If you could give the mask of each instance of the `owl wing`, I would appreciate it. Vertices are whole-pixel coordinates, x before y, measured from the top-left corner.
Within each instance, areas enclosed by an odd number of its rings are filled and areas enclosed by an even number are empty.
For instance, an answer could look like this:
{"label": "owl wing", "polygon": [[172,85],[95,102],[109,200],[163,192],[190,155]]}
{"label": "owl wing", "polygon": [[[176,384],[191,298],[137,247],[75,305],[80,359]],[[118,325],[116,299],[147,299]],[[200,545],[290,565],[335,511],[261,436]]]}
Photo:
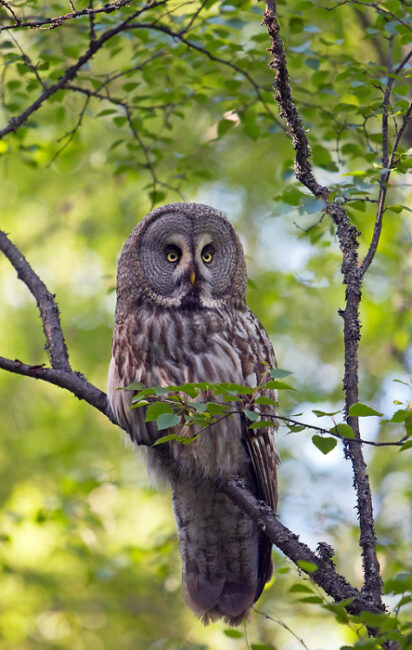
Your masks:
{"label": "owl wing", "polygon": [[[247,451],[253,467],[257,484],[258,496],[276,511],[277,499],[277,465],[279,458],[276,450],[274,437],[278,426],[277,422],[273,417],[277,412],[274,406],[268,405],[259,405],[259,410],[264,420],[266,414],[273,422],[273,426],[260,429],[249,429],[245,418],[243,424],[244,431],[243,436]],[[255,315],[249,309],[239,320],[235,333],[235,339],[242,361],[242,366],[244,381],[247,385],[254,386],[258,385],[266,375],[269,369],[277,366],[275,355],[267,333]],[[273,390],[267,390],[262,393],[277,402],[277,393]]]}
{"label": "owl wing", "polygon": [[[249,429],[245,417],[243,423],[243,439],[252,468],[256,485],[255,495],[267,503],[276,513],[278,491],[277,490],[277,466],[279,459],[275,444],[275,433],[278,427],[277,421],[273,419],[273,427],[258,429]],[[243,374],[245,383],[252,386],[258,385],[267,373],[268,369],[276,366],[276,358],[271,344],[266,332],[260,322],[252,312],[248,311],[239,319],[235,339],[242,361]],[[258,599],[266,583],[270,580],[272,572],[272,561],[271,557],[272,543],[262,532],[259,539],[259,562],[257,586],[254,601]],[[259,405],[259,411],[265,420],[265,414],[272,416],[276,414],[276,408],[270,405]],[[277,393],[273,390],[266,390],[264,395],[277,402]]]}

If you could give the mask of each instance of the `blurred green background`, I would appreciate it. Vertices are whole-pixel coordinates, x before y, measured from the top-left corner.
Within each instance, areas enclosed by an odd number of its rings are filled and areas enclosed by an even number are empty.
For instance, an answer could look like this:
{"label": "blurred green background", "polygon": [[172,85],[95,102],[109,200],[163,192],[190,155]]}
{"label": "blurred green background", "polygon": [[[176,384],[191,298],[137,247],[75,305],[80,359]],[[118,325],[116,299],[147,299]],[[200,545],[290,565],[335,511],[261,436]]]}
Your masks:
{"label": "blurred green background", "polygon": [[[344,305],[339,249],[328,217],[320,218],[322,206],[294,182],[291,145],[280,125],[271,90],[272,74],[267,65],[267,35],[260,25],[262,8],[249,2],[208,4],[186,36],[219,57],[235,63],[253,77],[263,98],[241,73],[158,31],[138,29],[118,36],[85,67],[75,84],[94,90],[118,70],[125,75],[108,83],[114,102],[92,97],[84,109],[85,96],[75,91],[58,94],[15,133],[0,141],[1,225],[57,298],[73,368],[104,390],[111,349],[117,257],[130,231],[153,205],[182,199],[209,203],[227,213],[245,245],[250,281],[247,300],[270,334],[281,368],[291,370],[296,391],[281,394],[281,414],[302,413],[302,420],[330,426],[329,419],[316,419],[311,409],[331,411],[343,408],[342,322],[336,310]],[[0,568],[0,650],[218,649],[257,648],[301,649],[303,640],[310,649],[334,650],[358,640],[357,626],[337,624],[333,614],[304,599],[320,595],[286,558],[274,550],[275,574],[257,606],[275,620],[253,613],[247,627],[229,633],[222,622],[204,628],[182,604],[181,569],[169,492],[149,484],[143,460],[101,414],[56,386],[0,371]],[[351,217],[361,232],[361,255],[366,252],[373,225],[375,204],[354,199],[376,196],[381,142],[379,109],[384,72],[379,71],[391,33],[383,16],[348,5],[330,13],[308,1],[280,3],[281,22],[296,99],[308,127],[319,181],[344,186]],[[360,398],[389,416],[411,399],[409,380],[412,364],[411,330],[412,268],[410,211],[400,209],[410,198],[405,156],[393,176],[381,244],[364,286],[360,356]],[[321,540],[334,545],[338,570],[358,587],[362,579],[351,470],[340,445],[326,457],[312,445],[310,432],[292,433],[281,427],[278,438],[281,453],[279,518],[313,547]],[[37,97],[40,91],[32,69],[23,62],[21,49],[29,55],[44,80],[51,84],[88,44],[87,18],[49,31],[14,31],[0,34],[2,61],[2,125]],[[365,448],[374,497],[380,560],[385,579],[407,570],[412,536],[410,452],[390,448]],[[32,364],[47,363],[43,334],[34,300],[4,257],[0,258],[0,355]],[[187,24],[199,3],[171,4],[162,22],[175,30]],[[401,438],[400,428],[364,418],[362,435],[372,440]],[[62,2],[41,5],[21,2],[14,6],[25,15],[60,15],[69,8]],[[133,4],[119,13],[99,16],[96,34],[137,8]],[[395,61],[405,54],[405,35],[396,23],[392,31]],[[392,105],[401,112],[410,88],[398,79]],[[135,139],[120,102],[133,104],[132,121],[141,141]],[[148,12],[146,22],[159,17],[159,9]],[[1,25],[11,22],[2,7]],[[74,132],[83,109],[82,124]]]}

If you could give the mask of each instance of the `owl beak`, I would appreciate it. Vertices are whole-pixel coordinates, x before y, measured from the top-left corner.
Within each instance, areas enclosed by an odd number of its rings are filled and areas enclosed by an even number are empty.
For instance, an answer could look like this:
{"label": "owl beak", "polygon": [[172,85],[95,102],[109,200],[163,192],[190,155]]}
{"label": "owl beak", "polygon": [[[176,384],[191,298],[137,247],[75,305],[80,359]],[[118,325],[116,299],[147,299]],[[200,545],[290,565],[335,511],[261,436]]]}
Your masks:
{"label": "owl beak", "polygon": [[196,280],[196,274],[194,270],[192,269],[189,276],[189,281],[193,286]]}

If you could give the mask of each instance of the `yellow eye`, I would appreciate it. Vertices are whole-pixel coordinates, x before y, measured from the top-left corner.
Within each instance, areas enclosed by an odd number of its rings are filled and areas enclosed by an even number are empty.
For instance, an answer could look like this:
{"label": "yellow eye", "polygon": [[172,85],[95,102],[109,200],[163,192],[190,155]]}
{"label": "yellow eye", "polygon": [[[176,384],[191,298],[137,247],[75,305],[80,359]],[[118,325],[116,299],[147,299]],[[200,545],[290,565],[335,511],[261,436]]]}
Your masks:
{"label": "yellow eye", "polygon": [[210,263],[212,260],[213,256],[211,252],[209,251],[205,251],[207,252],[202,253],[202,260],[206,263]]}
{"label": "yellow eye", "polygon": [[167,261],[173,263],[177,262],[179,258],[179,256],[177,252],[175,251],[169,251],[166,256]]}

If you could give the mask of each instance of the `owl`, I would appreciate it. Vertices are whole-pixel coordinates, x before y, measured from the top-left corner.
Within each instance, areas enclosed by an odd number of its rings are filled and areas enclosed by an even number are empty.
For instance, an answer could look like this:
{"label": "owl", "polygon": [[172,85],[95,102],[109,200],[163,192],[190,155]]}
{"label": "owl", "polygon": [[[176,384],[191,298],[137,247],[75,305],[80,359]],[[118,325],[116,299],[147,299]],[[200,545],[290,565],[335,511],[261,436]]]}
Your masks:
{"label": "owl", "polygon": [[[182,562],[183,594],[186,604],[206,623],[222,617],[230,624],[237,625],[246,617],[250,608],[259,597],[272,572],[271,543],[244,512],[219,490],[219,478],[240,477],[245,487],[275,510],[277,501],[276,454],[273,428],[249,430],[243,413],[219,420],[193,442],[186,444],[173,440],[154,447],[153,443],[164,433],[157,430],[155,422],[145,422],[144,408],[130,409],[133,391],[119,389],[137,381],[148,387],[176,385],[192,382],[230,382],[255,387],[275,364],[273,349],[264,328],[246,305],[245,297],[247,277],[244,255],[240,241],[228,219],[213,207],[195,203],[176,203],[163,206],[150,213],[132,230],[119,259],[117,281],[117,298],[112,353],[108,379],[108,397],[117,421],[138,445],[145,445],[149,469],[158,477],[170,483]],[[182,436],[188,427],[179,425],[170,431]],[[267,391],[267,395],[274,397],[273,391]]]}

